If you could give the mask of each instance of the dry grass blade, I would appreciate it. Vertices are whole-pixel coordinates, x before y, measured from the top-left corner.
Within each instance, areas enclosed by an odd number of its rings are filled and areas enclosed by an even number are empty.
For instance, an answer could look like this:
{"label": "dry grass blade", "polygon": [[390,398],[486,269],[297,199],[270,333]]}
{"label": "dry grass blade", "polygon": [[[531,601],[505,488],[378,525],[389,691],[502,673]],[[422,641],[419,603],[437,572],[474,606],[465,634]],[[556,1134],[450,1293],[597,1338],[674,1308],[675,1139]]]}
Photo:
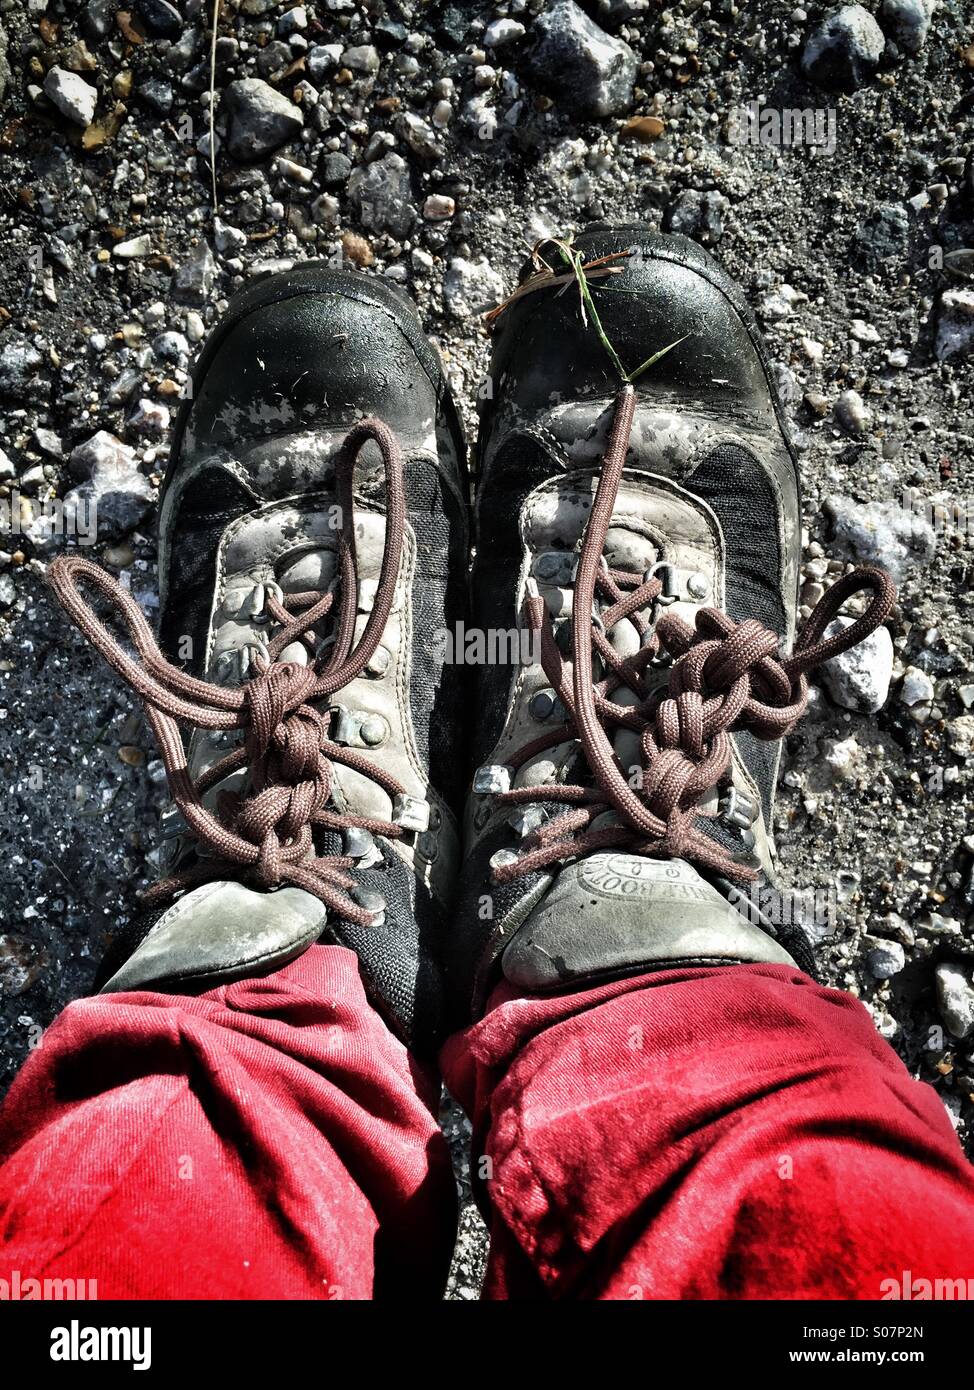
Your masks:
{"label": "dry grass blade", "polygon": [[[581,253],[574,251],[571,238],[549,237],[535,244],[532,250],[532,260],[536,272],[505,300],[484,316],[490,324],[511,305],[526,294],[542,289],[576,283],[579,290],[581,319],[584,327],[592,326],[621,381],[630,385],[657,362],[691,335],[686,335],[654,353],[632,371],[627,372],[615,348],[604,329],[590,287],[590,281],[621,273],[624,267],[608,263],[631,256],[632,252],[627,250],[611,253],[583,263]],[[540,247],[555,247],[568,269],[559,274],[541,254]]]}
{"label": "dry grass blade", "polygon": [[[538,248],[543,245],[554,243],[573,264],[569,243],[553,238],[547,238],[542,242],[538,242],[532,252],[532,260],[538,268],[536,273],[517,288],[508,298],[485,314],[485,322],[492,323],[511,305],[528,294],[541,289],[569,285],[577,278],[574,269],[558,274],[540,256]],[[629,251],[622,251],[587,262],[581,267],[588,278],[597,279],[622,273],[623,267],[606,263],[629,255]]]}
{"label": "dry grass blade", "polygon": [[215,119],[215,101],[216,51],[218,27],[222,0],[214,0],[210,49],[209,121],[209,155],[213,213],[216,214],[218,210],[218,200],[216,176]]}
{"label": "dry grass blade", "polygon": [[691,336],[686,334],[650,356],[632,372],[628,374],[629,383],[634,383],[640,375],[652,366],[664,356]]}

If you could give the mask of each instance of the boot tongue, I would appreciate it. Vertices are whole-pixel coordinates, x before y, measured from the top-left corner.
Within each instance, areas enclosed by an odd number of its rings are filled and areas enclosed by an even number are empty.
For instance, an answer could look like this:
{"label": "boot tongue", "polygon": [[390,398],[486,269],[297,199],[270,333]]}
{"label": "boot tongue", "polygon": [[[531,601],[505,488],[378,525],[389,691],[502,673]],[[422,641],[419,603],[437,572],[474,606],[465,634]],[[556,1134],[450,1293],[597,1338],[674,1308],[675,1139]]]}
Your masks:
{"label": "boot tongue", "polygon": [[751,923],[687,861],[680,859],[653,859],[622,853],[597,853],[561,868],[543,899],[533,908],[503,954],[503,975],[515,986],[534,992],[567,988],[586,981],[679,964],[765,962],[795,965],[790,955],[759,927]]}

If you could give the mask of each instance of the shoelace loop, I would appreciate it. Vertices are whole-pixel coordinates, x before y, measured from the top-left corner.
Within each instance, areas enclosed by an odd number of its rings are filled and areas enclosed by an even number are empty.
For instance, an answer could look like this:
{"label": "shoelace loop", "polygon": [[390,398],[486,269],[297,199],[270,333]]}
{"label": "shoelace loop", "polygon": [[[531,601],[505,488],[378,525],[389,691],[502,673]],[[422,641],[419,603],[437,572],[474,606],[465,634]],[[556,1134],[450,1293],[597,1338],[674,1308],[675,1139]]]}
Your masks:
{"label": "shoelace loop", "polygon": [[[666,610],[651,624],[641,610],[655,607],[663,591],[660,579],[607,568],[603,553],[625,461],[635,410],[635,390],[628,385],[617,396],[606,449],[577,564],[571,620],[572,667],[570,680],[543,597],[530,585],[523,607],[523,621],[540,638],[541,666],[568,714],[564,724],[523,746],[508,762],[514,772],[548,748],[576,739],[594,786],[565,783],[519,787],[496,795],[499,806],[553,801],[568,808],[524,835],[522,854],[494,866],[494,881],[503,882],[600,849],[616,848],[653,857],[684,857],[745,884],[758,875],[699,827],[698,799],[726,779],[732,761],[731,733],[745,729],[764,741],[786,736],[805,712],[808,696],[807,671],[854,646],[888,620],[897,594],[888,573],[876,567],[862,567],[841,578],[822,598],[803,627],[790,657],[780,655],[778,637],[753,618],[738,623],[714,607],[697,610],[694,628]],[[609,730],[629,729],[638,735],[641,761],[637,786],[616,755]],[[824,640],[824,632],[848,599],[866,589],[874,593],[867,610],[846,629]],[[622,659],[604,634],[625,618],[633,620],[643,644],[635,655]],[[673,659],[666,687],[652,689],[645,683],[649,666],[664,653]],[[609,698],[609,688],[627,687],[637,702],[623,705]],[[592,621],[596,596],[608,603],[597,626]],[[606,674],[597,682],[593,675],[593,656],[601,661]],[[614,813],[615,823],[591,828],[605,813]]]}
{"label": "shoelace loop", "polygon": [[[287,884],[303,888],[345,918],[367,926],[373,914],[353,899],[352,857],[315,853],[313,826],[342,832],[355,826],[394,839],[402,834],[399,824],[329,810],[334,763],[360,771],[394,797],[405,790],[398,781],[366,758],[329,737],[332,711],[319,707],[361,673],[376,651],[392,609],[405,532],[406,505],[402,457],[395,435],[381,420],[368,417],[352,428],[336,457],[335,480],[340,516],[336,579],[328,591],[265,597],[265,611],[279,626],[251,678],[238,688],[227,688],[189,675],[167,661],[135,599],[98,565],[79,556],[59,556],[48,568],[49,585],[72,621],[140,699],[157,742],[171,794],[195,840],[200,862],[156,883],[143,897],[149,906],[213,879],[233,876],[265,890]],[[354,642],[358,581],[353,519],[353,476],[361,450],[371,440],[378,446],[383,462],[386,490],[386,532],[376,596],[360,640]],[[243,742],[193,782],[188,769],[181,724],[193,729],[244,730]],[[130,656],[81,593],[84,587],[100,593],[137,654]],[[215,815],[204,806],[202,796],[231,773],[247,768],[248,791],[221,793]],[[313,628],[330,616],[334,632],[327,650],[316,656]],[[310,652],[309,665],[278,659],[287,645],[300,640]]]}

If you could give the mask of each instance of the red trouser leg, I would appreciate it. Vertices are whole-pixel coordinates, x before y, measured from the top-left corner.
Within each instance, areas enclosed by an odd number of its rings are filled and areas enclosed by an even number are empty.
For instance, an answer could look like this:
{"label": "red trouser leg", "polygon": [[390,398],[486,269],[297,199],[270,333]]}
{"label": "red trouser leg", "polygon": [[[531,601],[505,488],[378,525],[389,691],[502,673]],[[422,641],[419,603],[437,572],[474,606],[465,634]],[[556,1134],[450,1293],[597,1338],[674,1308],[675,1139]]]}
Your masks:
{"label": "red trouser leg", "polygon": [[765,965],[671,970],[547,1000],[519,996],[501,986],[484,1021],[451,1039],[442,1056],[446,1081],[474,1118],[476,1166],[485,1170],[492,1213],[492,1251],[486,1291],[492,1297],[643,1298],[881,1298],[908,1279],[974,1279],[974,1177],[934,1090],[912,1080],[857,1000],[823,988],[789,967]]}
{"label": "red trouser leg", "polygon": [[244,981],[191,998],[145,992],[89,998],[67,1007],[16,1080],[0,1117],[0,1277],[96,1279],[98,1298],[347,1298],[437,1296],[446,1278],[455,1223],[455,1189],[449,1155],[435,1118],[439,1082],[416,1064],[367,1003],[354,954],[339,947],[318,947],[264,980]]}
{"label": "red trouser leg", "polygon": [[[905,1279],[974,1279],[974,1182],[937,1097],[911,1079],[857,1002],[781,966],[669,971],[545,1001],[498,991],[487,1018],[447,1044],[447,1078],[474,1114],[480,1152],[489,1160],[494,1230],[488,1293],[516,1297],[881,1296]],[[280,973],[191,999],[145,994],[88,999],[65,1010],[15,1084],[1,1120],[7,1160],[0,1169],[0,1277],[97,1279],[99,1297],[358,1297],[436,1293],[443,1278],[453,1227],[453,1186],[446,1150],[432,1115],[437,1087],[391,1036],[365,1001],[354,956],[337,948],[316,948]]]}

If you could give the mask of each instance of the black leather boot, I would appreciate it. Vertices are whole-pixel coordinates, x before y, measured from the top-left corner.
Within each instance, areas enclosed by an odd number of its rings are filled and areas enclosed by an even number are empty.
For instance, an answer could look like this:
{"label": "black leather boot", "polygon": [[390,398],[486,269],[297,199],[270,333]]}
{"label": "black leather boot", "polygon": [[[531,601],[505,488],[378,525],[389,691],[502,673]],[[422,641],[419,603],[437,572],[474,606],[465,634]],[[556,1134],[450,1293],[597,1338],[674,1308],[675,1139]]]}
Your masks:
{"label": "black leather boot", "polygon": [[[478,697],[477,770],[467,808],[460,927],[451,937],[451,983],[457,1020],[478,1016],[491,985],[502,977],[528,991],[552,991],[680,963],[780,962],[813,968],[802,929],[776,925],[761,912],[759,890],[773,882],[773,807],[781,737],[799,717],[807,693],[804,671],[886,619],[893,601],[889,579],[875,570],[832,590],[795,648],[801,513],[798,470],[759,335],[739,289],[698,245],[633,226],[587,229],[573,247],[544,242],[522,274],[521,288],[499,315],[479,445],[473,621],[481,629],[529,628],[538,648],[527,662],[483,666]],[[826,645],[819,638],[843,601],[863,586],[874,593],[867,617]]]}
{"label": "black leather boot", "polygon": [[[102,989],[188,991],[277,968],[320,939],[355,949],[370,996],[403,1038],[421,1048],[433,1046],[441,1028],[441,941],[458,870],[461,666],[444,667],[437,633],[463,619],[465,609],[467,546],[465,459],[460,420],[434,351],[422,333],[413,303],[378,279],[309,263],[241,292],[202,350],[175,434],[160,510],[161,657],[115,585],[84,560],[60,560],[51,567],[52,584],[76,621],[142,696],[167,763],[174,803],[164,817],[165,880],[149,895],[152,904],[114,944],[102,973]],[[84,601],[93,586],[105,592],[139,651],[135,675]],[[177,724],[192,729],[183,770]]]}

